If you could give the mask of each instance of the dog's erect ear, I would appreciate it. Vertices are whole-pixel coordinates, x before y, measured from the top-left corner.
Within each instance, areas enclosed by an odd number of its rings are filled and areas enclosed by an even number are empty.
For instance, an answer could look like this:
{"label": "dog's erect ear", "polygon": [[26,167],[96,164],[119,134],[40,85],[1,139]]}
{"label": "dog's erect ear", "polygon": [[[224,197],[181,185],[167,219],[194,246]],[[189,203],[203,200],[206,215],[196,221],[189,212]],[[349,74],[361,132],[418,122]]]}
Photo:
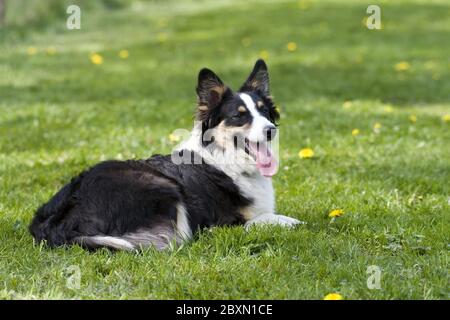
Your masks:
{"label": "dog's erect ear", "polygon": [[198,110],[201,118],[203,118],[202,115],[204,115],[219,105],[223,99],[225,95],[229,93],[230,89],[226,87],[219,77],[212,71],[204,67],[199,73],[198,78],[198,84],[196,90],[198,97]]}
{"label": "dog's erect ear", "polygon": [[268,70],[265,62],[261,59],[256,61],[256,62],[252,72],[240,89],[240,91],[255,92],[263,96],[270,96],[269,79]]}

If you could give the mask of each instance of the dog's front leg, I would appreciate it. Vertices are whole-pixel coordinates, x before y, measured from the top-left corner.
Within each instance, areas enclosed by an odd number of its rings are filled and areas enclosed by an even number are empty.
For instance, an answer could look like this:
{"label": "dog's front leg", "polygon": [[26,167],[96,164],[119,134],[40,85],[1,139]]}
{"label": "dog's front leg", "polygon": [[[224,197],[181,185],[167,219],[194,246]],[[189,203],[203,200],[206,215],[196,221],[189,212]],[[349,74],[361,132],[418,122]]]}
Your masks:
{"label": "dog's front leg", "polygon": [[282,215],[271,213],[269,214],[261,214],[246,222],[245,224],[245,228],[247,229],[252,226],[257,225],[267,224],[274,225],[279,225],[285,227],[292,227],[298,224],[303,224],[304,222],[297,220],[297,219]]}

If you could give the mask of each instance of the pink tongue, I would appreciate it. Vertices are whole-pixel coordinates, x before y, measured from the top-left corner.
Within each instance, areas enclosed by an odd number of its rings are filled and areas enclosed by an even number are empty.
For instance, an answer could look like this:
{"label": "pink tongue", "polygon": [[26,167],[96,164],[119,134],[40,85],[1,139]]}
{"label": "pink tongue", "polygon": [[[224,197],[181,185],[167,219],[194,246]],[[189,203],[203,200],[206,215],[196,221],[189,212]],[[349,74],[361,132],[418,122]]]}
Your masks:
{"label": "pink tongue", "polygon": [[278,170],[278,164],[276,160],[271,153],[264,144],[260,143],[258,147],[256,143],[250,142],[249,146],[253,154],[256,155],[256,159],[257,167],[262,176],[270,177],[276,174]]}

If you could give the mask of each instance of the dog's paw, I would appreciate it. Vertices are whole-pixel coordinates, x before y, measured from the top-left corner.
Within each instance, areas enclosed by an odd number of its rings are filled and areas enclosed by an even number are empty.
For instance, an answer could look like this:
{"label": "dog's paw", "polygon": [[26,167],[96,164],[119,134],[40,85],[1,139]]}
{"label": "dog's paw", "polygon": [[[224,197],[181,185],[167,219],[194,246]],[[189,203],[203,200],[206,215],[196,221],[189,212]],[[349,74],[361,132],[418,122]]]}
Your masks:
{"label": "dog's paw", "polygon": [[296,225],[303,224],[305,224],[305,222],[299,220],[291,217],[281,215],[277,215],[278,224],[277,222],[277,224],[288,227],[292,227]]}
{"label": "dog's paw", "polygon": [[285,227],[293,227],[300,224],[305,224],[305,222],[286,216],[280,215],[271,214],[269,215],[265,215],[257,217],[256,218],[249,221],[245,224],[245,228],[248,229],[253,226],[258,225],[277,225]]}

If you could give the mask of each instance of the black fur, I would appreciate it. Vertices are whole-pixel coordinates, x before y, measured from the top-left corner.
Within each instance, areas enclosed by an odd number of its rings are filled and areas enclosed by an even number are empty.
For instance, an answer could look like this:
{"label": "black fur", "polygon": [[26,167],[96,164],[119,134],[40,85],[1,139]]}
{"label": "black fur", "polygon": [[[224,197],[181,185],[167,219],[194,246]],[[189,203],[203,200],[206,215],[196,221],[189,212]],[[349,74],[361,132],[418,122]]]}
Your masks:
{"label": "black fur", "polygon": [[96,165],[78,176],[60,190],[50,201],[39,208],[30,226],[30,232],[38,242],[44,240],[52,247],[75,243],[79,237],[101,235],[118,236],[144,228],[150,228],[162,222],[176,222],[176,212],[175,205],[180,202],[184,203],[189,213],[189,223],[193,231],[215,225],[231,225],[245,222],[238,209],[248,205],[250,201],[242,196],[232,180],[224,173],[207,164],[174,164],[169,156],[156,155],[146,160],[138,161],[107,161]]}

